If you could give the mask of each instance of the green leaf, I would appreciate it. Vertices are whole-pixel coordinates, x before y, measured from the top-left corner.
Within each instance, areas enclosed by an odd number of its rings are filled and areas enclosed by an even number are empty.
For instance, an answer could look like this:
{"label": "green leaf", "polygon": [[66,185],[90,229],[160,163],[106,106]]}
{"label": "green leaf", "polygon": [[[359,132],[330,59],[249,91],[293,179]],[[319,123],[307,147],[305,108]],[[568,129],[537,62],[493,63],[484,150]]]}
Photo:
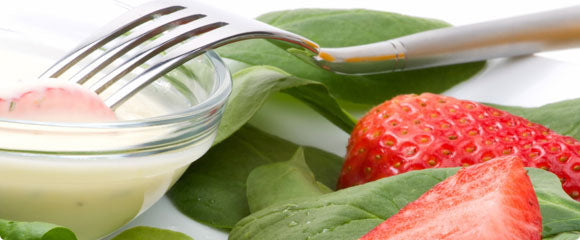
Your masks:
{"label": "green leaf", "polygon": [[[485,66],[482,62],[435,68],[402,72],[365,76],[350,76],[335,74],[311,65],[301,60],[266,40],[248,40],[222,47],[217,50],[221,56],[252,65],[270,65],[281,69],[296,77],[320,82],[327,86],[332,94],[338,98],[357,103],[376,104],[401,93],[441,92],[474,75]],[[324,47],[342,47],[369,43],[386,40],[414,33],[437,28],[448,27],[447,23],[437,20],[413,17],[392,13],[367,10],[337,10],[315,9],[302,9],[269,13],[257,19],[283,29],[300,34],[318,43]]]}
{"label": "green leaf", "polygon": [[543,240],[576,240],[580,239],[580,233],[576,232],[565,232],[552,237],[543,238]]}
{"label": "green leaf", "polygon": [[247,195],[250,211],[255,212],[273,204],[278,204],[288,202],[294,199],[308,197],[319,196],[333,191],[323,184],[317,182],[314,175],[309,168],[305,160],[304,152],[303,148],[299,148],[294,155],[289,161],[273,163],[261,166],[251,171],[247,179]]}
{"label": "green leaf", "polygon": [[[284,236],[287,240],[298,239],[357,239],[386,219],[396,213],[404,206],[417,198],[436,184],[455,173],[458,168],[445,168],[413,171],[383,179],[305,200],[296,200],[286,204],[275,205],[254,213],[238,222],[230,234],[230,240],[245,239],[272,239],[278,236]],[[537,195],[543,220],[543,237],[549,237],[561,233],[580,230],[580,203],[573,200],[562,190],[560,180],[553,174],[544,170],[529,168],[528,173]]]}
{"label": "green leaf", "polygon": [[335,154],[324,151],[316,148],[310,147],[303,147],[307,164],[315,176],[317,181],[323,184],[328,187],[332,190],[336,190],[336,187],[340,171],[341,171],[344,160],[342,156],[338,156]]}
{"label": "green leaf", "polygon": [[75,240],[77,239],[74,233],[70,230],[66,228],[53,224],[41,222],[21,222],[9,221],[0,219],[0,238],[4,240]]}
{"label": "green leaf", "polygon": [[573,231],[580,231],[580,203],[571,198],[563,191],[558,177],[552,173],[547,171],[536,169],[529,169],[529,175],[537,195],[542,215],[542,223],[543,227],[542,232],[543,236],[551,236],[559,233]]}
{"label": "green leaf", "polygon": [[328,88],[321,84],[313,81],[309,81],[310,84],[282,90],[282,92],[286,93],[302,101],[335,125],[347,133],[351,133],[357,120],[353,117],[341,107],[333,96],[329,93]]}
{"label": "green leaf", "polygon": [[558,133],[580,139],[580,121],[578,113],[580,112],[580,99],[572,99],[544,105],[539,107],[534,107],[530,108],[496,105],[490,104],[490,105],[509,112],[515,115],[523,117],[533,122],[541,124]]}
{"label": "green leaf", "polygon": [[[223,142],[213,147],[200,159],[195,161],[170,191],[168,195],[177,208],[185,214],[198,221],[218,228],[232,228],[237,221],[250,213],[246,195],[246,181],[251,171],[257,167],[265,164],[288,161],[298,149],[298,145],[260,131],[250,126],[245,126]],[[341,157],[310,147],[304,147],[305,160],[319,181],[331,188],[335,186],[340,170],[343,161]]]}
{"label": "green leaf", "polygon": [[116,236],[111,240],[192,240],[194,239],[182,233],[169,230],[150,227],[142,226],[138,226],[127,230]]}
{"label": "green leaf", "polygon": [[273,206],[254,213],[238,222],[230,233],[229,240],[246,239],[275,239],[275,236],[283,236],[287,240],[298,239],[357,239],[395,213],[409,202],[416,199],[439,182],[455,173],[457,169],[431,169],[420,171],[414,171],[345,189],[318,197],[286,204]]}
{"label": "green leaf", "polygon": [[339,127],[348,132],[352,130],[356,120],[341,108],[333,97],[329,93],[325,86],[317,82],[307,80],[294,77],[277,68],[266,66],[256,66],[241,70],[233,75],[233,89],[226,106],[226,110],[221,121],[215,143],[219,143],[231,135],[241,127],[258,111],[269,96],[273,93],[282,90],[300,99],[309,105]]}

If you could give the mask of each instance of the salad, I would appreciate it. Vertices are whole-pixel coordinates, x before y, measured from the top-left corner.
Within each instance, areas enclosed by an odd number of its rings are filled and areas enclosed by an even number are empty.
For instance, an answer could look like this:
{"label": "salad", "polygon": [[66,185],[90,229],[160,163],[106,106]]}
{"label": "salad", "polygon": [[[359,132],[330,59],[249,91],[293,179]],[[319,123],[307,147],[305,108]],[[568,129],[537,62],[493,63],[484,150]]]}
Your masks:
{"label": "salad", "polygon": [[[169,198],[183,213],[204,224],[231,232],[230,239],[261,239],[245,233],[258,232],[263,239],[274,239],[278,236],[293,236],[297,239],[356,239],[443,180],[452,175],[457,169],[429,169],[418,172],[413,171],[374,182],[336,191],[336,186],[343,162],[343,157],[312,147],[302,146],[264,132],[251,125],[251,119],[271,95],[282,93],[304,103],[345,133],[352,131],[357,120],[350,112],[360,113],[379,103],[403,93],[442,92],[480,73],[486,64],[482,62],[408,72],[370,76],[342,76],[315,69],[301,62],[268,41],[258,40],[238,43],[218,50],[221,56],[230,60],[234,81],[234,89],[213,147],[204,157],[194,163],[168,194]],[[299,33],[326,46],[335,47],[373,42],[449,25],[442,21],[368,10],[296,10],[270,13],[259,17],[263,21]],[[543,220],[542,233],[545,238],[579,237],[574,231],[580,230],[580,204],[568,196],[561,188],[559,178],[545,171],[533,169],[528,173],[537,195]],[[549,127],[553,130],[577,138],[575,129],[577,100],[570,100],[537,108],[497,107]],[[27,223],[0,221],[0,235],[5,239],[22,229],[42,229],[28,239],[74,239],[71,232],[62,227],[44,223]],[[147,227],[137,227],[122,233],[113,239],[137,239],[141,236],[164,236],[156,239],[192,239],[178,232]],[[330,24],[340,26],[340,32],[327,31]],[[397,23],[398,28],[384,29]],[[346,35],[351,38],[337,38]]]}

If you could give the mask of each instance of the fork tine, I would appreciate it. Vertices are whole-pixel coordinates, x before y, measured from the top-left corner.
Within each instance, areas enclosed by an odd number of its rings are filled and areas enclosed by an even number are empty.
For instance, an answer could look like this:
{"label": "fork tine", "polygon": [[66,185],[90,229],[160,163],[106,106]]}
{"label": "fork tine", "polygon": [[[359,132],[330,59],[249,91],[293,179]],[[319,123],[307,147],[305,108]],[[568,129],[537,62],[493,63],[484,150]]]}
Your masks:
{"label": "fork tine", "polygon": [[273,28],[258,22],[258,26],[243,28],[236,26],[229,25],[208,32],[196,37],[174,49],[170,51],[160,59],[155,62],[143,72],[128,82],[109,96],[105,101],[106,105],[115,110],[121,104],[149,84],[179,66],[191,59],[202,54],[208,50],[222,46],[237,41],[256,38],[276,39],[296,44],[305,48],[313,52],[318,52],[318,46],[313,42],[298,35],[282,30]]}
{"label": "fork tine", "polygon": [[201,55],[208,50],[215,47],[221,46],[228,43],[248,38],[253,38],[253,32],[240,32],[226,26],[221,28],[213,30],[202,35],[196,37],[190,41],[169,52],[164,56],[158,60],[142,73],[128,82],[112,94],[105,100],[105,104],[112,109],[116,109],[121,104],[140,90],[149,84],[178,66],[197,56]]}
{"label": "fork tine", "polygon": [[217,28],[227,25],[226,23],[217,21],[211,18],[206,17],[196,21],[183,25],[175,30],[155,40],[147,45],[130,59],[106,75],[88,88],[98,94],[104,91],[108,87],[145,62],[163,51],[194,36],[211,31]]}
{"label": "fork tine", "polygon": [[149,21],[157,16],[169,14],[185,8],[181,1],[163,1],[159,2],[153,2],[142,5],[122,15],[108,24],[106,28],[103,28],[98,32],[90,37],[72,51],[69,54],[62,58],[41,75],[41,77],[58,77],[69,69],[81,60],[100,47],[137,26]]}
{"label": "fork tine", "polygon": [[92,62],[86,66],[69,79],[69,81],[82,84],[92,77],[98,72],[109,65],[114,61],[135,47],[163,32],[171,28],[197,20],[206,16],[206,15],[191,11],[190,9],[186,9],[164,16],[160,21],[151,23],[151,26],[146,26],[138,32],[132,33],[116,45],[110,48],[104,53]]}

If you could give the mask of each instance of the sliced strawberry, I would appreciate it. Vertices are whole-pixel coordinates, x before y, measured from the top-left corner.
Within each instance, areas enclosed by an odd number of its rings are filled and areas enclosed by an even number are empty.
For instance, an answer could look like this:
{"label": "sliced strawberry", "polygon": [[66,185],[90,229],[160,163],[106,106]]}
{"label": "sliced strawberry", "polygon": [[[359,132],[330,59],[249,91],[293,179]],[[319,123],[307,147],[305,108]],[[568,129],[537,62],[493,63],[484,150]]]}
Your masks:
{"label": "sliced strawberry", "polygon": [[30,82],[23,84],[6,84],[0,93],[0,118],[41,121],[78,122],[92,122],[113,121],[117,119],[113,111],[105,105],[101,99],[94,93],[76,84],[51,79],[49,80],[41,80],[34,82]]}
{"label": "sliced strawberry", "polygon": [[472,239],[483,240],[541,240],[541,216],[537,198],[521,161],[518,157],[511,156],[498,158],[487,162],[462,169],[455,175],[441,182],[428,191],[415,201],[408,204],[397,213],[362,237],[361,240],[404,240],[417,239],[462,240]]}

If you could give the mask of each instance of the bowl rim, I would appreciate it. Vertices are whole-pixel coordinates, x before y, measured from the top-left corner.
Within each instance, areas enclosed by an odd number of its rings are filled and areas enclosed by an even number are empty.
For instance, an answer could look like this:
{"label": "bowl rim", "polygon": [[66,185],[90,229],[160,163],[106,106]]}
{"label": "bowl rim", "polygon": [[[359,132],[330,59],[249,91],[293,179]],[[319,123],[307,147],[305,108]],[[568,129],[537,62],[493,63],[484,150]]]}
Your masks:
{"label": "bowl rim", "polygon": [[[108,122],[52,122],[27,120],[0,118],[0,126],[4,123],[12,124],[36,126],[49,127],[95,129],[120,129],[133,128],[150,127],[168,125],[186,121],[202,117],[208,115],[213,111],[220,108],[227,100],[232,90],[232,77],[230,72],[222,58],[212,50],[209,50],[199,56],[204,56],[208,58],[209,62],[212,66],[215,77],[215,83],[207,98],[185,110],[170,114],[140,119],[130,120],[123,120]],[[198,123],[203,124],[203,119]]]}

